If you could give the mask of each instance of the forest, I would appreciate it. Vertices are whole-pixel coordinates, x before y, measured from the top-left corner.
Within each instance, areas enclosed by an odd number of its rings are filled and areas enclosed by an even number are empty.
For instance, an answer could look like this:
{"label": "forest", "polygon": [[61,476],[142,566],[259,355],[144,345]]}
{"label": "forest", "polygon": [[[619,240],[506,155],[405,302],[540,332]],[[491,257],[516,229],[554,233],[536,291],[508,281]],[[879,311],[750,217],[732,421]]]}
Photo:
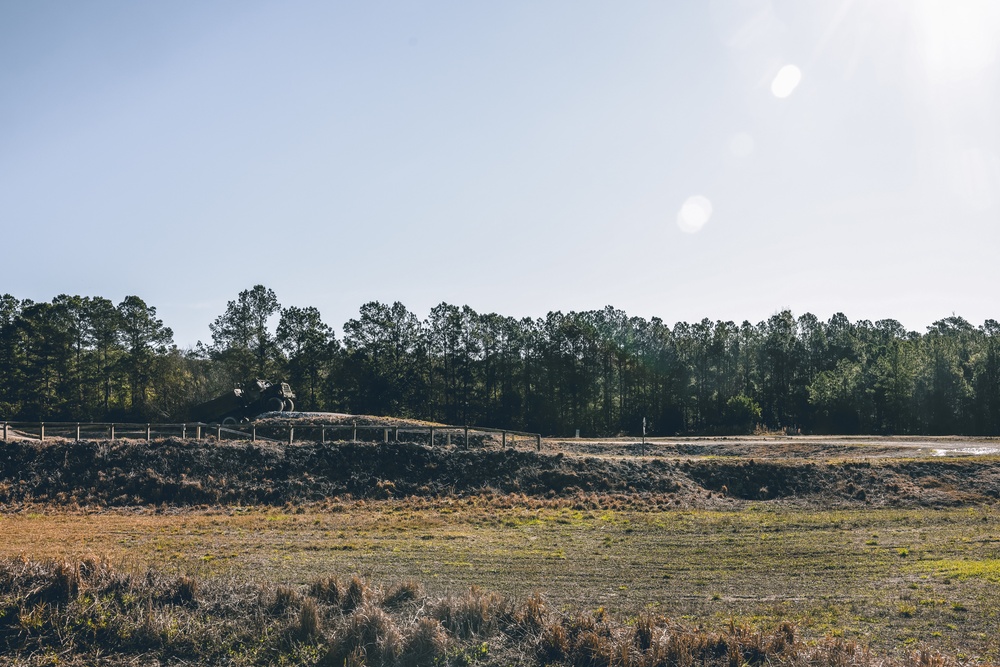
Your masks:
{"label": "forest", "polygon": [[313,307],[281,306],[274,291],[260,284],[240,293],[210,325],[211,342],[180,350],[154,308],[136,295],[116,304],[106,298],[60,295],[45,303],[0,295],[0,420],[65,421],[177,421],[186,419],[189,407],[253,378],[288,381],[296,392],[298,409],[420,418],[453,424],[501,427],[561,436],[579,433],[585,437],[640,434],[645,420],[648,435],[738,434],[765,431],[855,434],[1000,434],[1000,324],[990,318],[979,327],[954,314],[935,322],[923,332],[910,331],[893,319],[851,321],[839,312],[825,322],[809,313],[796,316],[785,309],[758,323],[706,320],[669,325],[659,318],[634,317],[612,307],[587,312],[550,312],[543,318],[514,318],[441,302],[423,320],[400,303],[367,302],[343,327],[341,339]]}

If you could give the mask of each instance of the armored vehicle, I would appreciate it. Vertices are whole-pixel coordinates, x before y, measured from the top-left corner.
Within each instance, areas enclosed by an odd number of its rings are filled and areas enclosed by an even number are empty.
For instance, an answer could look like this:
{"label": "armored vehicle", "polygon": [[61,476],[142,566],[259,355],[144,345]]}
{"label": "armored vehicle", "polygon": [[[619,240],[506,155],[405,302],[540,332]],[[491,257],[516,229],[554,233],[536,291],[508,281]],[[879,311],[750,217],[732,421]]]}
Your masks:
{"label": "armored vehicle", "polygon": [[264,380],[257,379],[236,387],[232,390],[214,399],[194,406],[191,410],[192,420],[210,423],[232,424],[247,421],[265,412],[293,411],[295,395],[289,385],[283,382],[273,384]]}

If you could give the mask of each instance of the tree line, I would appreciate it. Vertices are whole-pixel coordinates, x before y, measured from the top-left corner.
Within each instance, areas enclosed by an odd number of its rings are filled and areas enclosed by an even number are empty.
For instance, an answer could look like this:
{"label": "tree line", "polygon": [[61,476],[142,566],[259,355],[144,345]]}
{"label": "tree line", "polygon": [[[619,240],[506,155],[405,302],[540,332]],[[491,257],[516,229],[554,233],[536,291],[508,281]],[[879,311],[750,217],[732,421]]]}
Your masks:
{"label": "tree line", "polygon": [[273,291],[261,285],[241,292],[210,325],[212,342],[181,350],[153,307],[133,295],[116,304],[105,298],[60,295],[45,303],[0,296],[0,419],[89,421],[182,420],[191,406],[253,378],[288,381],[296,392],[298,409],[412,417],[457,424],[477,424],[563,435],[597,436],[640,433],[644,418],[650,435],[747,433],[758,429],[851,434],[1000,434],[1000,325],[992,319],[977,327],[956,315],[934,322],[924,333],[909,331],[893,319],[851,322],[840,312],[825,322],[808,313],[796,317],[786,309],[757,324],[725,321],[667,324],[658,318],[643,319],[613,308],[581,312],[551,312],[544,318],[514,318],[441,303],[422,320],[402,304],[367,303],[343,326],[340,340],[314,307],[282,307]]}

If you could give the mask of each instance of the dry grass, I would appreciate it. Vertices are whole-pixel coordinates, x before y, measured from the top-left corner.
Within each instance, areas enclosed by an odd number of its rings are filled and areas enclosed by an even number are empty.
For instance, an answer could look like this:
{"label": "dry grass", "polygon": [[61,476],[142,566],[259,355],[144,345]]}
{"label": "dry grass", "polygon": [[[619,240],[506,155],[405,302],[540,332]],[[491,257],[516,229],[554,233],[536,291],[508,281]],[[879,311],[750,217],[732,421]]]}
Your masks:
{"label": "dry grass", "polygon": [[[516,496],[486,496],[463,499],[336,502],[310,509],[236,508],[177,512],[25,513],[0,515],[0,554],[78,562],[94,553],[132,569],[153,566],[168,579],[170,603],[190,606],[203,597],[202,581],[223,577],[258,577],[269,592],[265,603],[286,610],[286,626],[296,621],[296,595],[316,598],[322,609],[337,608],[342,614],[369,604],[399,613],[414,613],[419,600],[438,600],[482,584],[510,599],[526,600],[513,611],[494,608],[487,599],[467,600],[495,614],[524,613],[514,621],[524,634],[540,634],[545,618],[555,610],[604,608],[616,618],[662,613],[721,632],[731,620],[769,629],[791,620],[806,642],[832,635],[898,655],[925,645],[971,660],[998,661],[1000,650],[994,619],[1000,616],[1000,599],[996,594],[996,540],[1000,519],[997,508],[816,510],[762,503],[736,510],[639,509],[610,497],[612,508],[577,509],[577,503]],[[456,606],[447,631],[470,636],[479,630],[464,629]],[[72,592],[75,572],[64,568],[62,590]],[[392,582],[371,599],[370,581]],[[289,588],[289,600],[276,604],[278,586]],[[101,568],[102,559],[90,559],[79,570]]]}
{"label": "dry grass", "polygon": [[399,586],[384,588],[357,578],[348,585],[363,588],[359,604],[350,610],[314,596],[328,592],[328,586],[295,589],[223,578],[190,580],[185,586],[194,595],[187,605],[173,602],[179,582],[157,571],[120,570],[100,561],[44,561],[8,559],[0,561],[0,651],[4,665],[184,663],[240,665],[347,665],[379,667],[435,665],[571,665],[583,667],[770,666],[946,667],[956,662],[931,651],[913,651],[896,658],[877,657],[854,642],[833,638],[812,642],[801,641],[794,627],[786,622],[770,629],[734,623],[719,632],[692,628],[659,613],[644,613],[634,618],[616,619],[601,609],[592,613],[555,613],[537,595],[521,601],[473,588],[463,594],[430,599],[408,584],[409,605],[386,607],[374,601],[392,599]]}

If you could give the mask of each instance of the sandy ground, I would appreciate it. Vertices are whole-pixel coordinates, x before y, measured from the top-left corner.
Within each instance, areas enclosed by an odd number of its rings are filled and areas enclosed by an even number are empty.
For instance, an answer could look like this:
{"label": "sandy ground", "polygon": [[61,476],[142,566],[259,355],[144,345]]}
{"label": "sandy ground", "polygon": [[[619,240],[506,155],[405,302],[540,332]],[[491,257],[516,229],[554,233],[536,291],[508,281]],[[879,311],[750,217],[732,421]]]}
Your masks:
{"label": "sandy ground", "polygon": [[[982,455],[1000,454],[1000,438],[964,436],[747,436],[711,437],[646,438],[645,449],[647,455],[701,457],[699,456],[775,458],[844,458],[900,457],[904,458]],[[571,438],[565,439],[549,438],[544,441],[548,446],[571,453],[601,454],[612,455],[630,453],[637,447],[643,448],[641,438],[611,438],[601,439]]]}

